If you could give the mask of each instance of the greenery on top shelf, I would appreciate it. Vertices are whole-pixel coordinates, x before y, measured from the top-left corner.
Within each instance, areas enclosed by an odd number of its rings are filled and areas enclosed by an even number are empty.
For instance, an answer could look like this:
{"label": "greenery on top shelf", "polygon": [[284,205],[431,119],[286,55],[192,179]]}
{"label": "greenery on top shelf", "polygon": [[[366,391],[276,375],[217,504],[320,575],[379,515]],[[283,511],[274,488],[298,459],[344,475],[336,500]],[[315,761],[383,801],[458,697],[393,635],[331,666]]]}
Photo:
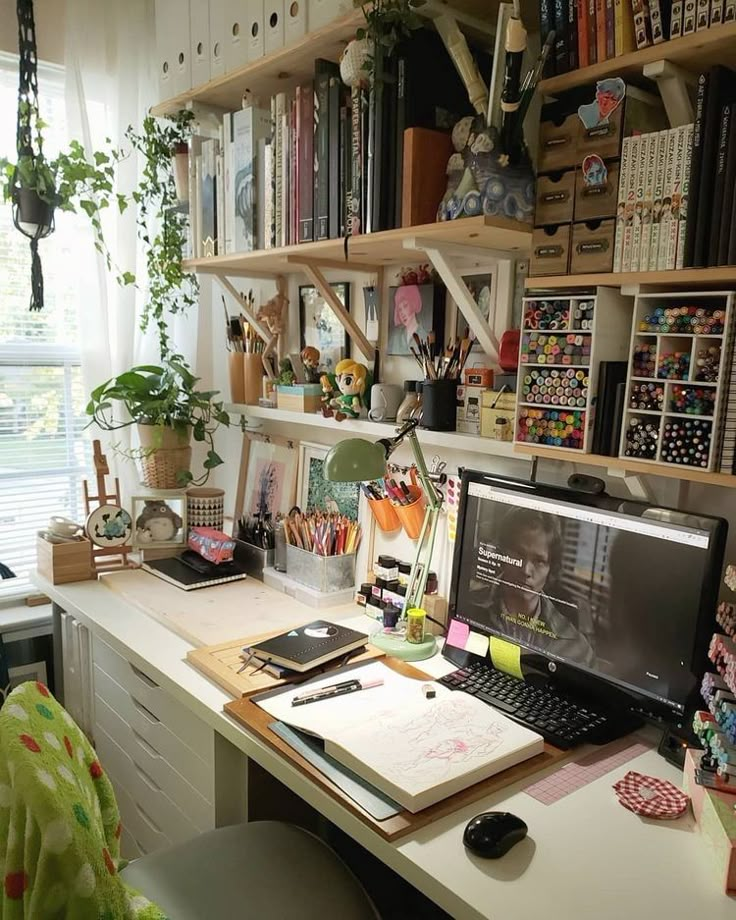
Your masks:
{"label": "greenery on top shelf", "polygon": [[[426,0],[374,0],[374,2],[364,4],[361,8],[367,25],[356,30],[356,39],[361,40],[366,39],[372,47],[378,44],[382,45],[387,55],[391,56],[400,42],[411,36],[411,32],[422,27],[424,21],[416,10],[426,4]],[[367,59],[368,70],[372,74],[374,65],[372,54]]]}

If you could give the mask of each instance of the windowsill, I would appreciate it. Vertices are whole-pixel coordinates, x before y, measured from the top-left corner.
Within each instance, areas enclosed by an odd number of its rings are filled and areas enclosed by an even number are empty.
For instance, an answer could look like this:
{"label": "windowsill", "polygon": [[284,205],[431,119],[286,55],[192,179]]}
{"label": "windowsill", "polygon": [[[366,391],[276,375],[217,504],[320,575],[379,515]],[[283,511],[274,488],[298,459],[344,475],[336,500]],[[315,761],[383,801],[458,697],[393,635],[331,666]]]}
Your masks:
{"label": "windowsill", "polygon": [[51,620],[51,604],[34,607],[29,607],[23,604],[15,604],[7,607],[0,607],[0,633],[10,633],[16,630],[23,630],[46,624]]}

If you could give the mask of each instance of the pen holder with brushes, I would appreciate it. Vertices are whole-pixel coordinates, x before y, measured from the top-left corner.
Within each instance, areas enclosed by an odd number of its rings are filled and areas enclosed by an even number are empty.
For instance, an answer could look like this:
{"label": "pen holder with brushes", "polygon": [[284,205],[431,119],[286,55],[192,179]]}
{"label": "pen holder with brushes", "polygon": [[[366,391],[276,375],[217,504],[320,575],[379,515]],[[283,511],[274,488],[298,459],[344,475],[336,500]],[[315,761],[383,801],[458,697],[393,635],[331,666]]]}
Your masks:
{"label": "pen holder with brushes", "polygon": [[454,378],[443,378],[434,380],[424,380],[422,394],[422,410],[421,427],[429,430],[440,431],[456,431],[457,401],[457,389],[459,381]]}
{"label": "pen holder with brushes", "polygon": [[379,528],[386,533],[392,533],[401,529],[401,522],[398,517],[394,506],[388,498],[381,499],[367,499],[368,504]]}
{"label": "pen holder with brushes", "polygon": [[231,402],[242,405],[245,401],[244,374],[245,359],[247,356],[242,352],[228,352],[228,366]]}
{"label": "pen holder with brushes", "polygon": [[419,538],[423,525],[427,503],[426,497],[421,487],[417,482],[415,469],[411,469],[411,485],[408,486],[410,503],[406,505],[395,505],[394,510],[409,539],[415,540]]}
{"label": "pen holder with brushes", "polygon": [[263,364],[262,355],[257,353],[246,353],[241,356],[244,360],[243,365],[243,390],[244,396],[242,401],[247,405],[257,405],[262,394],[264,370]]}

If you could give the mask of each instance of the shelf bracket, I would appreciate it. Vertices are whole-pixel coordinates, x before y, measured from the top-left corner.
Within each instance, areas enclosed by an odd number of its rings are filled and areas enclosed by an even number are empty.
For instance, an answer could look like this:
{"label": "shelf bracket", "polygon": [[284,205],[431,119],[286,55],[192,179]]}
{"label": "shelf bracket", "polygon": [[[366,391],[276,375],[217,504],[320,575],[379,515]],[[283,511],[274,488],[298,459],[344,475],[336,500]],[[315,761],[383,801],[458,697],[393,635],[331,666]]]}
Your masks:
{"label": "shelf bracket", "polygon": [[656,82],[660,92],[671,127],[677,127],[694,122],[694,109],[687,87],[696,86],[697,80],[695,75],[668,61],[663,59],[643,65],[643,76]]}
{"label": "shelf bracket", "polygon": [[[489,318],[485,317],[463,279],[463,274],[468,274],[469,270],[458,265],[452,256],[458,253],[464,256],[476,256],[478,251],[477,247],[469,247],[470,252],[464,251],[464,247],[455,245],[451,249],[437,248],[436,244],[425,241],[416,240],[407,242],[413,243],[416,248],[424,252],[440,276],[466,321],[476,340],[488,357],[496,364],[499,359],[499,341],[490,324],[495,317],[499,306],[499,290],[503,289],[502,298],[508,300],[508,284],[496,285],[496,299],[491,304]],[[486,262],[491,267],[500,265],[502,260],[497,258],[497,253],[489,252],[486,256]],[[506,252],[504,262],[512,262]],[[513,278],[513,272],[503,273]],[[503,309],[508,310],[508,302]]]}
{"label": "shelf bracket", "polygon": [[354,320],[345,308],[324,276],[319,266],[311,261],[304,260],[300,263],[304,272],[323,298],[330,306],[336,316],[366,360],[370,362],[374,361],[376,357],[376,349],[369,342]]}
{"label": "shelf bracket", "polygon": [[625,470],[608,468],[607,471],[608,476],[612,478],[622,479],[630,494],[635,498],[649,502],[656,502],[656,497],[648,482],[639,475],[633,474]]}

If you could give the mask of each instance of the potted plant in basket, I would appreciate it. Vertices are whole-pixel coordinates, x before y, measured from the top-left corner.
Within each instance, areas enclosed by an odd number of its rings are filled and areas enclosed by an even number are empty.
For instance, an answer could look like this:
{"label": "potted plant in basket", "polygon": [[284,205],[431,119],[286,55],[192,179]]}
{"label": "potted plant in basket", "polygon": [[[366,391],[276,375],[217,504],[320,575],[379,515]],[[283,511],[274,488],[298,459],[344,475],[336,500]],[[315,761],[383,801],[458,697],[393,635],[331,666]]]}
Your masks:
{"label": "potted plant in basket", "polygon": [[[100,385],[92,392],[86,411],[102,429],[112,431],[134,425],[138,426],[140,448],[124,452],[127,456],[140,461],[144,483],[148,488],[163,489],[179,488],[192,484],[200,485],[206,481],[211,470],[223,462],[214,449],[213,434],[219,425],[229,425],[229,417],[223,408],[223,403],[215,399],[218,391],[205,391],[197,389],[198,378],[191,373],[181,356],[173,355],[161,366],[144,365],[136,367]],[[195,442],[205,443],[207,450],[203,474],[196,479],[191,471],[192,436]],[[127,418],[115,416],[114,406],[117,402],[124,410]]]}

